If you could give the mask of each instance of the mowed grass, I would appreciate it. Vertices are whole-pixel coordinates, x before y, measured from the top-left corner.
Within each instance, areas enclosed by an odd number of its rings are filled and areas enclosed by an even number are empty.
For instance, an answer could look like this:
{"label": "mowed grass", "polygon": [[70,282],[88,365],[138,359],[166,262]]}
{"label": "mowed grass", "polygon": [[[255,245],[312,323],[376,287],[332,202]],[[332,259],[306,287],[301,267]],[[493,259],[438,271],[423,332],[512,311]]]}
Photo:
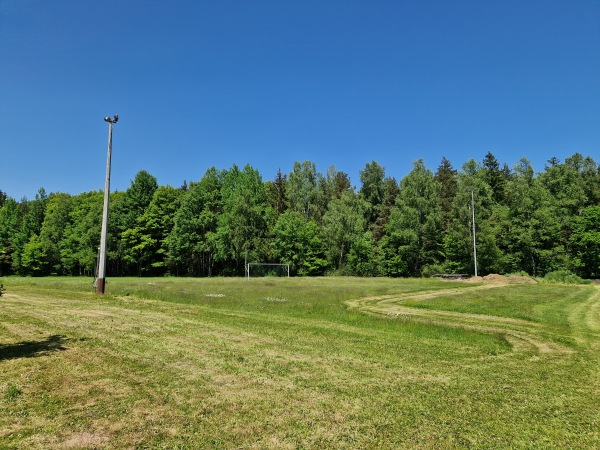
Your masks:
{"label": "mowed grass", "polygon": [[[555,448],[600,448],[600,291],[597,286],[514,285],[482,290],[480,286],[431,280],[334,278],[198,279],[109,279],[105,297],[93,294],[89,278],[15,278],[0,279],[7,291],[0,299],[0,448]],[[532,341],[559,343],[560,347],[537,345],[514,347],[512,331],[486,327],[486,316],[508,318],[505,326],[526,329]],[[416,307],[426,315],[395,314],[356,308],[353,301],[385,298],[399,307]],[[464,326],[427,316],[427,310],[472,315],[478,324]]]}

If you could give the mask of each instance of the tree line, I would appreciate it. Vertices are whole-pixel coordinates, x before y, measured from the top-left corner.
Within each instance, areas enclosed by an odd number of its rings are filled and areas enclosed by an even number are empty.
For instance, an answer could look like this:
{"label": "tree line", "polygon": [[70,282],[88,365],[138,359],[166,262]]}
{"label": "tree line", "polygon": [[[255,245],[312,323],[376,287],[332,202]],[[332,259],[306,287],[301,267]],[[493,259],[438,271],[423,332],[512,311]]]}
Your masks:
{"label": "tree line", "polygon": [[[437,273],[474,273],[472,206],[474,209],[478,273],[524,273],[539,277],[556,270],[568,270],[584,278],[600,278],[600,165],[591,158],[576,153],[562,162],[551,157],[542,171],[537,173],[525,157],[512,167],[502,166],[489,151],[482,161],[469,160],[457,169],[444,157],[434,173],[420,160],[414,161],[412,169],[400,182],[386,174],[384,168],[373,160],[360,171],[360,188],[353,187],[348,175],[332,166],[323,175],[312,161],[296,162],[289,173],[278,172],[273,180],[263,181],[261,174],[249,165],[220,170],[210,167],[199,181],[184,183],[181,187],[159,186],[155,177],[143,170],[138,173],[128,189],[111,193],[108,237],[107,276],[240,276],[249,262],[290,263],[290,274],[304,276],[331,274],[367,276],[427,276]],[[25,198],[17,201],[0,190],[0,275],[94,275],[100,235],[104,192],[94,191],[74,195],[46,192],[42,187],[32,201]]]}

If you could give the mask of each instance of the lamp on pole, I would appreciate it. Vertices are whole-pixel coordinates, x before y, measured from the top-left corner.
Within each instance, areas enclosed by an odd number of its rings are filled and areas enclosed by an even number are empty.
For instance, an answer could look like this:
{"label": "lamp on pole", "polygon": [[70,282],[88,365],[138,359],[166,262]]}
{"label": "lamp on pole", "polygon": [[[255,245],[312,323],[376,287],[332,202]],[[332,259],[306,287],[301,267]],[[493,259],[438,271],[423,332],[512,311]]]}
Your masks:
{"label": "lamp on pole", "polygon": [[106,251],[107,243],[108,210],[109,204],[110,182],[111,159],[112,147],[112,132],[113,124],[117,123],[118,119],[118,115],[116,113],[113,118],[105,117],[104,120],[109,123],[108,149],[107,156],[106,177],[105,181],[104,198],[103,213],[100,244],[98,268],[96,283],[96,290],[97,294],[104,294],[105,288]]}

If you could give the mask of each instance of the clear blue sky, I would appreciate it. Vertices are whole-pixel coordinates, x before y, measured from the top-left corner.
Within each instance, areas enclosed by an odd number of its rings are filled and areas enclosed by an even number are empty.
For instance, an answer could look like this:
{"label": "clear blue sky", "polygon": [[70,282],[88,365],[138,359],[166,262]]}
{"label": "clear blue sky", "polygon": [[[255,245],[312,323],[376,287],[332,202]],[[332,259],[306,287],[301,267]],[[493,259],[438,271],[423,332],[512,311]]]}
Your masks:
{"label": "clear blue sky", "polygon": [[265,180],[274,178],[278,168],[289,173],[295,161],[312,160],[323,174],[331,164],[350,175],[353,185],[360,186],[359,171],[373,159],[399,180],[410,171],[413,161],[420,158],[434,171],[444,155],[458,168],[471,157],[481,161],[488,151],[511,166],[524,156],[541,172],[548,157],[563,159],[576,151],[600,161],[600,0],[407,1],[307,0],[156,1],[0,0],[0,189],[17,199],[34,197],[37,189],[75,194],[104,187],[108,127],[102,117],[119,113],[113,141],[112,190],[125,190],[139,170],[147,170],[163,185],[180,186],[184,180],[198,181],[208,167],[227,168],[248,163],[259,170]]}

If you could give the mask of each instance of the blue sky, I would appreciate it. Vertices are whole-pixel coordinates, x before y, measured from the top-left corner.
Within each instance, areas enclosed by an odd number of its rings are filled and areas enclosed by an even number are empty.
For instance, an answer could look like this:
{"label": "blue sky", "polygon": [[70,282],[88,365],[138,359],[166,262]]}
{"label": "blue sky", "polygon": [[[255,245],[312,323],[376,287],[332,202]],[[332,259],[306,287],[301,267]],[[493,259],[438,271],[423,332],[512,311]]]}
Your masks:
{"label": "blue sky", "polygon": [[599,0],[407,1],[310,0],[294,1],[160,1],[0,0],[0,189],[15,198],[33,198],[40,186],[51,192],[79,193],[104,187],[108,127],[102,117],[119,113],[120,119],[114,130],[111,190],[125,190],[140,169],[147,170],[163,185],[199,180],[208,167],[227,168],[248,163],[259,170],[265,180],[274,178],[278,169],[289,173],[295,161],[312,160],[323,174],[331,164],[350,175],[353,185],[360,186],[359,171],[373,159],[386,168],[386,173],[400,180],[420,157],[434,171],[444,155],[458,168],[471,157],[481,161],[488,151],[511,166],[526,156],[540,172],[549,157],[566,158],[577,151],[600,162],[600,4]]}

